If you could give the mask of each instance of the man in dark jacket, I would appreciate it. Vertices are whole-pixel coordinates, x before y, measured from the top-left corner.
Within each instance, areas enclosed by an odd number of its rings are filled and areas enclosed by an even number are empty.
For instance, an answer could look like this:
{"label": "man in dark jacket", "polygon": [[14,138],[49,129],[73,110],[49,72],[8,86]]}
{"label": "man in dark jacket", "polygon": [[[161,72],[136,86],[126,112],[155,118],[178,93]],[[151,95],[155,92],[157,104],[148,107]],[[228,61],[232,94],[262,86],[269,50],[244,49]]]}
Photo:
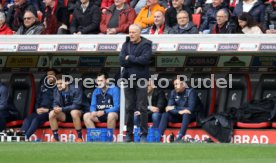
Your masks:
{"label": "man in dark jacket", "polygon": [[[148,97],[147,95],[148,101],[148,116],[150,120],[148,121],[153,122],[153,127],[158,129],[161,118],[161,114],[165,111],[166,104],[167,106],[167,101],[165,95],[165,94],[161,89],[155,88],[154,89],[154,85],[153,81],[150,80],[148,83],[148,89],[147,87]],[[138,111],[135,112],[134,120],[134,124],[139,127],[140,127],[140,112]]]}
{"label": "man in dark jacket", "polygon": [[185,11],[180,11],[177,15],[177,19],[178,23],[177,25],[173,27],[169,33],[172,34],[198,34],[198,30],[194,24],[189,20],[189,16],[187,12]]}
{"label": "man in dark jacket", "polygon": [[56,0],[45,0],[44,2],[46,7],[45,11],[44,22],[45,29],[43,33],[44,34],[67,34],[69,30],[69,18],[68,9],[61,4],[61,3]]}
{"label": "man in dark jacket", "polygon": [[70,28],[70,32],[73,34],[96,34],[99,32],[99,28],[101,16],[101,12],[99,7],[96,6],[88,0],[80,0],[81,2],[81,4],[77,6],[78,7],[74,10],[73,15],[72,22]]}
{"label": "man in dark jacket", "polygon": [[182,122],[182,124],[181,128],[177,137],[177,141],[183,140],[182,139],[182,137],[185,136],[188,126],[191,121],[195,120],[196,116],[196,114],[195,114],[198,110],[198,106],[200,102],[197,101],[198,99],[196,91],[192,88],[187,88],[187,84],[179,77],[177,77],[174,81],[174,87],[175,89],[171,91],[169,98],[168,105],[165,110],[166,110],[166,112],[162,114],[161,122],[160,123],[159,127],[161,134],[164,134],[164,132],[167,127],[168,122]]}
{"label": "man in dark jacket", "polygon": [[24,13],[27,9],[32,11],[37,12],[37,11],[33,5],[25,0],[14,0],[14,5],[9,8],[7,16],[7,20],[6,20],[8,25],[13,31],[17,31],[20,26],[23,25],[23,17]]}
{"label": "man in dark jacket", "polygon": [[214,25],[213,29],[209,29],[211,30],[211,34],[225,34],[236,33],[237,31],[237,26],[233,21],[232,23],[229,19],[229,11],[226,9],[220,9],[217,13],[216,18],[217,22],[215,26]]}
{"label": "man in dark jacket", "polygon": [[191,20],[192,12],[190,8],[184,5],[184,0],[172,0],[172,4],[173,6],[167,9],[165,15],[166,26],[167,24],[169,27],[173,27],[173,26],[177,25],[177,13],[178,13],[183,10],[187,12],[190,20]]}
{"label": "man in dark jacket", "polygon": [[80,86],[73,84],[69,84],[69,82],[68,77],[67,77],[60,74],[56,76],[56,79],[57,89],[55,89],[54,94],[53,110],[49,112],[49,119],[51,128],[53,132],[53,139],[50,141],[55,142],[59,141],[58,130],[58,121],[67,122],[73,121],[74,126],[77,132],[78,138],[75,139],[75,142],[82,142],[82,136],[81,117],[84,112],[88,111],[89,107],[89,104]]}
{"label": "man in dark jacket", "polygon": [[47,72],[47,76],[44,77],[40,82],[40,86],[37,92],[36,98],[36,102],[35,106],[36,112],[28,116],[24,121],[22,126],[20,130],[25,137],[26,137],[27,141],[31,136],[37,129],[37,128],[49,119],[49,112],[52,110],[54,97],[53,95],[55,87],[55,76],[58,72],[54,69],[48,69]]}
{"label": "man in dark jacket", "polygon": [[127,130],[125,142],[131,142],[133,136],[134,114],[134,109],[140,111],[141,115],[141,121],[140,125],[141,129],[141,134],[140,132],[141,137],[140,142],[146,142],[148,128],[147,124],[148,120],[147,111],[147,80],[150,78],[149,69],[150,60],[152,55],[152,42],[140,36],[141,32],[141,27],[133,23],[129,28],[129,37],[127,37],[126,41],[123,45],[120,55],[120,65],[125,68],[121,77],[128,79],[128,84],[125,89],[126,110],[127,118]]}
{"label": "man in dark jacket", "polygon": [[200,33],[206,33],[203,31],[207,30],[209,31],[208,34],[210,31],[209,30],[213,28],[216,23],[216,15],[217,11],[218,11],[223,8],[227,8],[226,7],[223,3],[223,0],[213,0],[212,3],[212,4],[203,17],[203,21],[199,29]]}
{"label": "man in dark jacket", "polygon": [[7,87],[7,86],[0,82],[0,133],[6,126],[6,122],[10,121],[15,120],[18,118],[18,112],[14,106],[12,102],[12,100],[10,96],[9,95],[9,91]]}
{"label": "man in dark jacket", "polygon": [[[265,29],[265,6],[261,0],[240,0],[239,2],[234,9],[233,13],[233,17],[237,17],[243,13],[244,12],[248,12],[254,19],[257,22]],[[244,5],[245,4],[247,5]]]}

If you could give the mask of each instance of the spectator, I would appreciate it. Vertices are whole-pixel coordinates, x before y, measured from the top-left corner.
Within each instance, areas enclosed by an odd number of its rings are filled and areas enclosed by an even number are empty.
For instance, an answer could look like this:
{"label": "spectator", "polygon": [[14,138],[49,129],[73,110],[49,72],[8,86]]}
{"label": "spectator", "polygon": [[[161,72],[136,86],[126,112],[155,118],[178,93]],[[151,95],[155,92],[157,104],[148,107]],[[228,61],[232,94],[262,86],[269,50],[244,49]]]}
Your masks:
{"label": "spectator", "polygon": [[136,16],[134,9],[130,8],[128,4],[124,2],[126,1],[124,0],[115,0],[115,3],[109,8],[107,10],[102,16],[100,27],[100,28],[101,33],[109,34],[128,33],[128,29],[131,24],[133,23]]}
{"label": "spectator", "polygon": [[274,0],[266,7],[265,14],[265,28],[266,30],[267,28],[266,33],[276,33],[276,29],[275,31],[276,27],[276,0]]}
{"label": "spectator", "polygon": [[238,18],[238,22],[241,29],[241,33],[248,34],[263,34],[262,30],[260,26],[258,26],[258,24],[251,15],[252,14],[246,13],[242,13]]}
{"label": "spectator", "polygon": [[136,13],[138,14],[145,5],[146,7],[147,1],[148,0],[132,0],[131,3],[131,7],[134,8]]}
{"label": "spectator", "polygon": [[189,123],[195,120],[196,118],[196,113],[201,106],[196,92],[193,88],[187,88],[187,84],[180,78],[176,78],[174,81],[174,87],[175,89],[171,91],[169,98],[168,105],[165,110],[166,112],[162,114],[161,122],[160,123],[159,128],[162,135],[163,135],[165,130],[167,127],[168,122],[182,122],[181,128],[177,137],[177,141],[181,141],[183,136],[185,136]]}
{"label": "spectator", "polygon": [[[153,127],[158,129],[161,118],[161,114],[165,111],[166,104],[167,106],[167,101],[165,95],[165,94],[161,89],[155,88],[154,89],[154,85],[153,81],[150,80],[148,83],[147,93],[149,94],[147,95],[148,101],[148,108],[147,106],[148,112],[148,116],[150,120],[148,121],[153,122]],[[134,117],[134,124],[139,127],[140,127],[140,112],[138,111],[136,111]]]}
{"label": "spectator", "polygon": [[198,34],[198,30],[194,24],[189,20],[189,14],[185,11],[184,10],[180,11],[177,15],[177,20],[178,24],[172,28],[173,29],[169,32],[172,34]]}
{"label": "spectator", "polygon": [[[147,2],[147,0],[131,0],[130,4],[132,8],[134,8],[137,14],[138,14],[143,7],[146,6]],[[168,0],[158,0],[158,3],[165,8],[166,8],[170,7],[168,5]]]}
{"label": "spectator", "polygon": [[14,0],[14,5],[11,6],[8,11],[7,18],[7,23],[11,30],[16,31],[17,31],[19,27],[23,25],[23,16],[25,12],[25,10],[29,10],[35,12],[36,16],[37,15],[37,11],[33,5],[25,0]]}
{"label": "spectator", "polygon": [[[81,0],[68,0],[67,8],[68,8],[69,13],[73,13],[73,12],[77,7],[78,6],[81,4],[80,1]],[[101,1],[103,0],[90,0],[90,3],[93,3],[95,6],[100,7],[101,5]]]}
{"label": "spectator", "polygon": [[52,142],[56,142],[59,141],[58,130],[58,121],[66,122],[70,122],[73,121],[74,126],[76,130],[78,136],[79,137],[74,140],[77,142],[82,142],[82,133],[81,120],[82,114],[86,111],[88,111],[89,105],[87,101],[86,97],[83,93],[82,89],[79,87],[77,87],[73,84],[69,84],[68,78],[63,78],[61,74],[60,74],[56,76],[56,81],[57,89],[55,89],[54,94],[53,110],[49,112],[49,119],[51,128],[53,132],[53,137]]}
{"label": "spectator", "polygon": [[24,14],[24,24],[20,26],[20,27],[16,33],[16,34],[21,35],[33,35],[40,34],[42,33],[44,29],[44,25],[38,21],[37,14],[36,12],[30,10],[26,10]]}
{"label": "spectator", "polygon": [[[113,5],[115,0],[103,0],[100,2],[100,6],[103,14],[105,14],[108,8]],[[129,4],[129,1],[131,0],[125,0],[126,3]]]}
{"label": "spectator", "polygon": [[128,86],[125,87],[125,92],[127,124],[127,128],[125,142],[131,142],[133,137],[134,114],[134,110],[138,110],[141,114],[140,123],[141,130],[140,137],[140,142],[146,142],[146,140],[148,129],[147,122],[148,124],[147,109],[147,88],[145,87],[147,84],[146,80],[148,80],[150,76],[149,71],[149,67],[150,61],[152,54],[152,42],[140,36],[141,32],[140,25],[134,24],[129,26],[129,36],[126,40],[122,47],[120,55],[119,54],[120,59],[120,63],[124,70],[122,74],[122,78],[129,79]]}
{"label": "spectator", "polygon": [[12,100],[9,93],[8,87],[6,86],[0,81],[0,132],[6,128],[6,122],[10,121],[15,120],[18,118],[19,114],[15,107],[14,106],[12,102]]}
{"label": "spectator", "polygon": [[220,9],[217,13],[216,18],[217,22],[213,29],[211,29],[211,34],[226,34],[235,33],[237,32],[236,28],[237,30],[236,24],[231,22],[229,19],[229,11],[226,9]]}
{"label": "spectator", "polygon": [[99,29],[101,14],[99,7],[96,6],[88,0],[80,0],[81,2],[81,4],[77,6],[77,7],[74,11],[71,25],[70,30],[71,33],[74,34],[97,34],[99,31]]}
{"label": "spectator", "polygon": [[223,5],[223,0],[212,0],[212,4],[210,8],[207,11],[204,17],[203,16],[203,21],[199,29],[200,33],[210,33],[210,29],[213,29],[216,23],[216,15],[217,11],[223,8],[225,8],[225,5]]}
{"label": "spectator", "polygon": [[265,12],[265,7],[262,1],[260,0],[240,0],[239,2],[234,9],[233,14],[234,17],[238,17],[240,15],[244,12],[249,12],[247,13],[251,14],[255,21],[261,25],[263,27],[265,27],[265,18],[264,20]]}
{"label": "spectator", "polygon": [[166,23],[169,27],[173,27],[173,26],[177,25],[177,13],[178,13],[182,10],[186,11],[188,14],[191,21],[191,18],[192,12],[190,8],[184,5],[184,0],[172,0],[172,7],[171,7],[166,10],[165,17]]}
{"label": "spectator", "polygon": [[135,20],[134,23],[139,25],[144,29],[152,25],[153,25],[154,21],[154,15],[155,11],[159,10],[165,13],[165,9],[161,6],[158,4],[158,0],[147,0],[147,5],[143,8],[141,10]]}
{"label": "spectator", "polygon": [[63,4],[59,3],[58,0],[43,0],[43,3],[44,1],[46,7],[45,12],[44,23],[45,29],[43,33],[44,34],[64,34],[68,33],[68,28],[69,22],[68,17],[69,19],[68,11],[66,7],[63,7]]}
{"label": "spectator", "polygon": [[163,34],[169,34],[170,29],[171,31],[170,27],[168,27],[165,23],[165,17],[163,12],[158,10],[154,14],[154,23],[150,28],[149,26],[145,32],[145,34],[156,34],[154,35]]}
{"label": "spectator", "polygon": [[23,135],[25,135],[26,139],[29,140],[29,139],[33,133],[37,130],[37,128],[45,122],[49,120],[49,113],[53,108],[54,95],[53,95],[55,87],[55,76],[58,72],[54,69],[48,69],[47,71],[47,75],[40,80],[40,84],[36,97],[36,102],[35,106],[36,112],[28,116],[24,121],[22,126],[20,130]]}
{"label": "spectator", "polygon": [[107,122],[107,128],[112,128],[114,131],[116,127],[116,121],[117,121],[119,117],[120,103],[120,93],[119,88],[114,85],[109,85],[108,82],[108,75],[105,73],[99,73],[96,80],[97,82],[98,88],[96,88],[93,92],[90,109],[90,112],[86,113],[83,117],[85,124],[87,128],[95,128],[95,126],[94,122]]}
{"label": "spectator", "polygon": [[4,14],[4,12],[0,12],[0,35],[9,35],[13,34],[13,31],[7,26],[5,22],[6,22],[5,12]]}

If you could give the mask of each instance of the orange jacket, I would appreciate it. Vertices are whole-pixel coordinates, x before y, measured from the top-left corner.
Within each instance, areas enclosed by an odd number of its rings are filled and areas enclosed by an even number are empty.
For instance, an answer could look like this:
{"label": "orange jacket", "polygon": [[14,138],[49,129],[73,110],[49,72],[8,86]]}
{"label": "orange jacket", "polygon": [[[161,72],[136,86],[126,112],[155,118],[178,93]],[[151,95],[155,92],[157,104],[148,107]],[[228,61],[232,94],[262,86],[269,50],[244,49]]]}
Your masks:
{"label": "orange jacket", "polygon": [[164,13],[165,13],[165,9],[161,6],[159,4],[155,4],[151,9],[150,7],[150,17],[148,17],[148,14],[149,6],[147,6],[143,7],[136,18],[134,22],[135,24],[139,24],[143,29],[149,26],[153,25],[154,21],[154,12],[159,10],[163,12]]}

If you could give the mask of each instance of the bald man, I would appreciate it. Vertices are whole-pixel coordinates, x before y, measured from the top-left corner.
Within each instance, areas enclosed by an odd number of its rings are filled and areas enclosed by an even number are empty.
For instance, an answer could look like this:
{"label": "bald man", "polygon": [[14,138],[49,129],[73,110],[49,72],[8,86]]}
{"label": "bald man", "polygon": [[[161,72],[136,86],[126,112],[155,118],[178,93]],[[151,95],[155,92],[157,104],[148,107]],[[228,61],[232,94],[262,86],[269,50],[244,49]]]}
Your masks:
{"label": "bald man", "polygon": [[135,24],[131,24],[129,28],[129,35],[123,45],[120,55],[120,63],[124,70],[122,74],[122,77],[128,80],[128,85],[124,88],[125,94],[126,105],[127,125],[127,131],[126,135],[125,142],[129,142],[133,141],[134,112],[136,109],[141,113],[140,124],[141,129],[140,136],[140,142],[146,142],[147,132],[148,127],[147,124],[148,120],[147,109],[147,86],[148,80],[150,76],[149,71],[149,67],[150,61],[152,54],[152,42],[140,36],[141,34],[141,27]]}

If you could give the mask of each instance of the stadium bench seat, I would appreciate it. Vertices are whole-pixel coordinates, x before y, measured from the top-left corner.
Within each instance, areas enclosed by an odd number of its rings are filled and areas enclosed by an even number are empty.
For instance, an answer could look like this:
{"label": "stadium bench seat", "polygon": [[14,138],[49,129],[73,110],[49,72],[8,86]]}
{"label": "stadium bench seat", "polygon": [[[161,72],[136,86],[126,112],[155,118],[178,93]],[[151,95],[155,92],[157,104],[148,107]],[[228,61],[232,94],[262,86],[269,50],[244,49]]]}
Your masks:
{"label": "stadium bench seat", "polygon": [[[95,125],[97,128],[107,128],[107,123],[101,122],[96,122]],[[116,124],[116,128],[119,128],[119,123],[117,120]]]}
{"label": "stadium bench seat", "polygon": [[[264,74],[260,77],[259,84],[258,82],[257,88],[255,92],[254,99],[257,100],[258,100],[271,97],[276,96],[276,78],[275,74]],[[238,122],[237,125],[240,128],[267,128],[271,126],[271,124],[270,122],[252,123],[246,123]]]}
{"label": "stadium bench seat", "polygon": [[[73,122],[61,122],[57,125],[59,125],[59,127],[68,128],[74,128],[74,126]],[[85,126],[84,122],[81,122],[81,126],[84,127],[85,127]]]}
{"label": "stadium bench seat", "polygon": [[11,76],[10,81],[10,89],[12,100],[15,106],[19,113],[19,120],[8,122],[6,126],[9,127],[13,127],[22,125],[23,119],[27,117],[27,115],[31,114],[33,111],[35,103],[35,95],[36,89],[35,84],[34,77],[32,74],[26,73],[16,73]]}

